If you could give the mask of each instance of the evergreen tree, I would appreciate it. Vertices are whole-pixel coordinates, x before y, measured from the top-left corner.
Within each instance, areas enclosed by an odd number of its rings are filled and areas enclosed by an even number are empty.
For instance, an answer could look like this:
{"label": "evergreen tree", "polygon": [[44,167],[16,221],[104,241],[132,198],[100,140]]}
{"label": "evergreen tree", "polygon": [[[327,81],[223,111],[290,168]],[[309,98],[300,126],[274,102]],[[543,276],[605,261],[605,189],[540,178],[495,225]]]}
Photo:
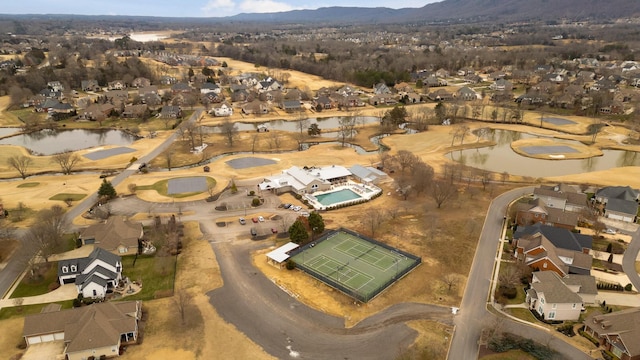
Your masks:
{"label": "evergreen tree", "polygon": [[325,229],[325,226],[324,221],[321,215],[316,211],[313,211],[309,216],[308,220],[310,229],[311,229],[314,236],[323,233]]}
{"label": "evergreen tree", "polygon": [[98,191],[98,195],[101,197],[105,197],[109,199],[115,198],[117,194],[116,191],[112,185],[110,181],[109,183],[106,179],[103,179],[103,181]]}
{"label": "evergreen tree", "polygon": [[290,227],[288,230],[290,239],[293,242],[297,244],[302,243],[309,239],[309,235],[304,225],[300,220],[296,220]]}

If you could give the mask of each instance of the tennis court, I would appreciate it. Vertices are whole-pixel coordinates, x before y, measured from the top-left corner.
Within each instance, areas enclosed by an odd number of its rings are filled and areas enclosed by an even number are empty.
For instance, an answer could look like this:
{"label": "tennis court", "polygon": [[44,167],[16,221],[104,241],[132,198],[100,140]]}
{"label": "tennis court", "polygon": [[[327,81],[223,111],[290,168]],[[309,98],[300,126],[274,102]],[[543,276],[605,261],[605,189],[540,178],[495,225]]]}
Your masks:
{"label": "tennis court", "polygon": [[331,232],[316,241],[299,248],[291,257],[298,268],[331,286],[358,300],[366,302],[372,299],[389,286],[421,263],[420,258],[346,229],[340,229]]}

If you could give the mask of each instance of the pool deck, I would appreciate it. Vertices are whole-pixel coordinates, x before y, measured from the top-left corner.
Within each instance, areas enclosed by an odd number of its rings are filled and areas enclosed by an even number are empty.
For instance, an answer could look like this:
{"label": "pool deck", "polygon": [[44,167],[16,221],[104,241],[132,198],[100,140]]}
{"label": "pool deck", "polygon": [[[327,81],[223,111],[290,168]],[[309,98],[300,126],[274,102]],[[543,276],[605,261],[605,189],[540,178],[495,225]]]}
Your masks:
{"label": "pool deck", "polygon": [[[351,181],[347,181],[346,183],[332,186],[330,190],[318,192],[311,194],[305,194],[304,197],[316,210],[327,210],[339,205],[343,205],[359,203],[363,201],[368,201],[378,194],[382,192],[382,190],[376,186],[371,184],[363,184]],[[326,194],[336,192],[344,189],[348,189],[358,194],[362,198],[354,199],[350,199],[345,201],[334,203],[330,205],[323,205],[317,200],[316,195]]]}

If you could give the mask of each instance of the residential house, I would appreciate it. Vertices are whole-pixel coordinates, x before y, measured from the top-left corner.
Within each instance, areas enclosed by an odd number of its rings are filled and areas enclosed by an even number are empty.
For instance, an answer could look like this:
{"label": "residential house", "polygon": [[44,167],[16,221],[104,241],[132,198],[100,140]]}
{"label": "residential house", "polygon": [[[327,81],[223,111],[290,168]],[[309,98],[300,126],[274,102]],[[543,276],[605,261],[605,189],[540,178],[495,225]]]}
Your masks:
{"label": "residential house", "polygon": [[411,93],[415,92],[415,89],[409,84],[405,82],[400,82],[393,87],[396,92],[401,93]]}
{"label": "residential house", "polygon": [[245,114],[267,114],[269,111],[269,105],[264,102],[258,100],[254,100],[254,101],[248,103],[242,106],[242,113]]}
{"label": "residential house", "polygon": [[292,191],[298,194],[312,193],[318,191],[322,191],[329,190],[333,184],[344,182],[352,175],[349,170],[341,166],[334,165],[320,168],[313,167],[311,168],[301,168],[294,166],[283,171],[282,174],[266,178],[258,185],[261,190],[269,190],[278,194],[289,191]]}
{"label": "residential house", "polygon": [[47,88],[40,91],[39,94],[43,96],[48,99],[50,99],[63,100],[65,97],[62,91],[59,91]]}
{"label": "residential house", "polygon": [[268,128],[267,124],[260,124],[256,127],[256,131],[260,133],[264,133],[269,132],[269,126]]}
{"label": "residential house", "polygon": [[104,93],[104,98],[106,98],[106,101],[109,102],[115,106],[119,108],[123,103],[128,103],[128,92],[125,90],[112,90]]}
{"label": "residential house", "polygon": [[293,100],[302,101],[302,100],[307,98],[306,94],[301,91],[298,89],[291,89],[284,95],[284,99],[289,100]]}
{"label": "residential house", "polygon": [[79,294],[81,294],[86,298],[104,298],[109,290],[114,288],[122,278],[122,262],[120,257],[104,249],[97,247],[87,257],[62,260],[58,261],[58,280],[61,285],[73,283],[75,284]]}
{"label": "residential house", "polygon": [[131,86],[139,89],[151,86],[151,80],[147,78],[143,77],[137,77],[132,81]]}
{"label": "residential house", "polygon": [[58,311],[52,311],[26,315],[24,321],[23,335],[27,346],[55,341],[63,342],[63,354],[59,354],[66,360],[81,360],[114,357],[119,356],[121,346],[135,344],[138,339],[139,330],[138,323],[142,314],[142,301],[124,301],[122,302],[109,302],[97,303],[87,306]]}
{"label": "residential house", "polygon": [[369,98],[369,104],[375,106],[386,104],[389,105],[395,104],[398,102],[394,95],[390,94],[376,94]]}
{"label": "residential house", "polygon": [[220,117],[225,116],[229,116],[233,115],[233,108],[227,103],[226,102],[216,105],[214,105],[212,110],[210,112],[212,115]]}
{"label": "residential house", "polygon": [[511,91],[513,88],[513,84],[509,81],[504,79],[504,78],[500,78],[496,80],[490,85],[490,90],[501,91]]}
{"label": "residential house", "polygon": [[365,106],[365,103],[356,95],[350,95],[346,96],[339,96],[337,99],[339,107],[349,108],[356,107],[360,107]]}
{"label": "residential house", "polygon": [[520,226],[526,226],[540,223],[563,228],[570,230],[574,229],[577,225],[579,213],[551,207],[547,207],[542,199],[536,199],[526,203],[518,203],[515,205],[516,215],[516,223]]}
{"label": "residential house", "polygon": [[158,113],[158,117],[163,118],[181,118],[182,116],[182,111],[180,107],[178,106],[164,105],[166,106],[163,106],[159,114]]}
{"label": "residential house", "polygon": [[282,90],[282,85],[276,80],[269,77],[269,78],[266,79],[257,83],[255,86],[258,91],[263,92],[273,90]]}
{"label": "residential house", "polygon": [[374,94],[378,95],[391,94],[392,92],[389,88],[384,82],[379,82],[381,83],[378,83],[373,86],[373,90]]}
{"label": "residential house", "polygon": [[466,86],[462,86],[456,93],[456,98],[460,99],[464,101],[471,101],[476,100],[478,99],[478,95],[475,91],[470,88]]}
{"label": "residential house", "polygon": [[[577,286],[569,287],[557,273],[552,271],[539,271],[533,273],[532,280],[529,288],[526,292],[526,296],[525,300],[530,310],[535,311],[539,316],[545,320],[564,321],[575,321],[579,319],[584,302],[580,295],[575,291],[576,287],[580,292],[581,286]],[[595,290],[595,279],[591,276],[593,287],[589,290]]]}
{"label": "residential house", "polygon": [[87,92],[96,92],[101,90],[97,80],[93,79],[88,79],[90,80],[82,80],[81,83],[81,90]]}
{"label": "residential house", "polygon": [[148,108],[147,104],[138,104],[136,105],[126,105],[121,115],[122,118],[142,118],[147,110],[148,110]]}
{"label": "residential house", "polygon": [[78,120],[88,120],[90,121],[103,120],[111,115],[112,111],[114,110],[114,106],[108,103],[104,104],[99,104],[93,103],[85,109],[78,112]]}
{"label": "residential house", "polygon": [[299,100],[283,100],[280,105],[280,108],[289,113],[301,111],[302,109],[301,104]]}
{"label": "residential house", "polygon": [[121,80],[116,80],[108,82],[107,89],[110,90],[122,90],[126,88],[126,84]]}
{"label": "residential house", "polygon": [[173,94],[185,93],[189,93],[193,90],[189,84],[183,82],[179,82],[171,86],[171,90]]}
{"label": "residential house", "polygon": [[58,92],[62,92],[64,91],[64,87],[60,81],[50,81],[47,83],[47,87],[52,90]]}
{"label": "residential house", "polygon": [[428,98],[433,101],[449,101],[453,99],[453,94],[449,92],[444,89],[439,89],[437,90],[432,92],[427,95]]}
{"label": "residential house", "polygon": [[333,101],[327,96],[320,96],[314,100],[314,107],[316,110],[320,108],[321,109],[327,110],[328,109],[332,109],[334,106],[334,101]]}
{"label": "residential house", "polygon": [[410,93],[407,93],[404,97],[404,98],[408,104],[414,104],[419,103],[423,100],[422,99],[421,95],[414,92]]}
{"label": "residential house", "polygon": [[224,95],[221,93],[211,92],[209,92],[205,94],[201,94],[200,99],[200,100],[203,104],[210,103],[208,104],[220,103],[224,101],[225,99]]}
{"label": "residential house", "polygon": [[612,353],[620,360],[640,360],[640,326],[640,308],[636,307],[605,314],[593,313],[584,320],[585,332],[599,341],[600,345]]}
{"label": "residential house", "polygon": [[541,199],[544,203],[546,207],[557,208],[565,211],[580,212],[587,208],[587,195],[583,193],[579,193],[574,187],[566,184],[560,184],[556,185],[550,186],[543,185],[534,189],[533,196],[534,199]]}
{"label": "residential house", "polygon": [[589,253],[593,239],[589,236],[573,233],[568,230],[537,223],[537,224],[518,229],[514,236],[514,256],[520,261],[533,269],[544,271],[548,270],[553,271],[562,276],[569,274],[589,275],[593,258]]}
{"label": "residential house", "polygon": [[442,68],[441,68],[437,70],[436,69],[435,76],[441,78],[446,78],[450,77],[450,75],[449,71]]}
{"label": "residential house", "polygon": [[638,206],[639,191],[628,186],[612,186],[599,189],[595,195],[595,201],[604,205],[604,213],[605,217],[612,219],[631,223],[635,222]]}
{"label": "residential house", "polygon": [[172,76],[162,76],[160,79],[160,84],[165,85],[172,85],[177,83],[177,78],[176,78]]}
{"label": "residential house", "polygon": [[208,82],[204,82],[200,88],[200,92],[201,94],[214,93],[219,94],[221,93],[221,89],[217,84]]}
{"label": "residential house", "polygon": [[83,230],[79,237],[83,245],[93,245],[116,254],[136,254],[139,248],[140,243],[144,235],[142,224],[128,221],[118,216],[113,216],[104,222],[92,225]]}
{"label": "residential house", "polygon": [[496,71],[489,74],[488,77],[489,80],[496,81],[500,79],[504,79],[506,75],[507,74],[503,71]]}
{"label": "residential house", "polygon": [[464,77],[465,82],[472,84],[476,84],[481,82],[484,80],[480,76],[473,73],[466,75]]}

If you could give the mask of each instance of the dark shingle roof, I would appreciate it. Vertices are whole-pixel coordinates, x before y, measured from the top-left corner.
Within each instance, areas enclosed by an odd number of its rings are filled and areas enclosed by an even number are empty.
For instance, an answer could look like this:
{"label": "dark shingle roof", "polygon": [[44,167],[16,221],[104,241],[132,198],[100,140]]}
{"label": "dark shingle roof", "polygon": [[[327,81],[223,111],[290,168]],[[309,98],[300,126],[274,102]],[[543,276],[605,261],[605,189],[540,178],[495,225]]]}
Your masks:
{"label": "dark shingle roof", "polygon": [[575,233],[563,228],[559,228],[538,223],[530,226],[519,227],[514,235],[515,239],[528,235],[532,235],[536,233],[540,233],[552,243],[555,247],[560,248],[577,251],[581,251],[585,248],[590,250],[592,247],[593,239],[591,236]]}

